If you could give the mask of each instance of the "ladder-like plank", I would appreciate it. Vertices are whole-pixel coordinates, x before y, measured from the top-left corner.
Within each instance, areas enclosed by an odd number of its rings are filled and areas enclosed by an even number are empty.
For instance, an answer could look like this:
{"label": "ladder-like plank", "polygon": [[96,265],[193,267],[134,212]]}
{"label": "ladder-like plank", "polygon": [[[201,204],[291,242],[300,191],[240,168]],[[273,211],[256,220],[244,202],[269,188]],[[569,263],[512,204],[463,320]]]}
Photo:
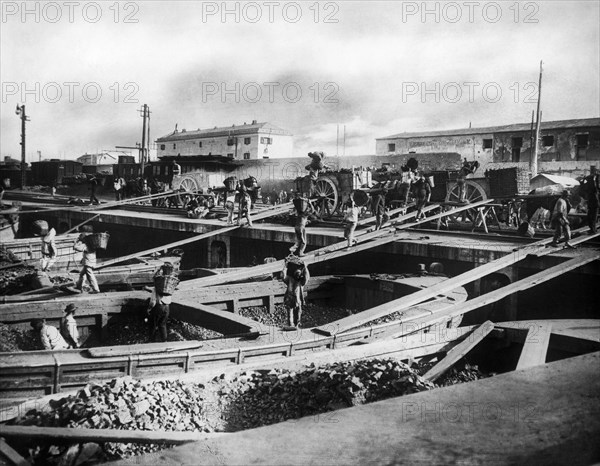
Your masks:
{"label": "ladder-like plank", "polygon": [[[556,252],[557,249],[544,247],[553,240],[548,238],[516,249],[511,253],[442,282],[436,285],[375,307],[315,329],[317,332],[329,335],[342,332],[352,328],[358,327],[371,321],[383,317],[392,313],[405,310],[422,302],[448,292],[458,287],[514,264],[526,258],[530,254],[536,251],[538,257]],[[557,271],[559,275],[565,273],[561,271],[565,264],[560,264]],[[582,242],[588,240],[591,236],[581,237]],[[470,305],[469,301],[462,305]],[[588,229],[586,227],[579,230]],[[497,291],[502,291],[505,287]],[[336,328],[336,332],[331,331]]]}
{"label": "ladder-like plank", "polygon": [[[357,252],[373,248],[400,239],[396,234],[397,230],[403,230],[446,216],[492,202],[490,199],[467,205],[442,213],[434,215],[423,220],[410,223],[399,224],[415,217],[416,211],[397,218],[388,226],[379,230],[364,234],[356,237],[358,244],[351,248],[347,248],[347,240],[307,253],[302,259],[307,265],[317,262],[321,263],[332,259],[342,257]],[[179,288],[204,286],[208,286],[249,279],[259,275],[276,272],[282,269],[284,261],[280,260],[269,264],[260,265],[243,270],[187,281]],[[439,205],[431,205],[424,208],[423,213],[436,209]]]}
{"label": "ladder-like plank", "polygon": [[517,364],[516,370],[524,369],[544,364],[546,361],[546,356],[551,334],[551,323],[547,322],[543,322],[529,329],[519,360]]}
{"label": "ladder-like plank", "polygon": [[490,333],[494,328],[494,324],[490,321],[486,321],[486,322],[473,329],[461,343],[451,349],[442,360],[428,371],[423,377],[433,382],[441,376],[470,351]]}

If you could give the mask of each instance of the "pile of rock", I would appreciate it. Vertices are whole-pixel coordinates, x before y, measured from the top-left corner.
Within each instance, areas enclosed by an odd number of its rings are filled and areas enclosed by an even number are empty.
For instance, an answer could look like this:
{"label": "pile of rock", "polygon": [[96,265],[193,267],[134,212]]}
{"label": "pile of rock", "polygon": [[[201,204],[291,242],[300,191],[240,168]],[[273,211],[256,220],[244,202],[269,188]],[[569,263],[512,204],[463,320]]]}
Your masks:
{"label": "pile of rock", "polygon": [[[353,362],[341,362],[318,367],[312,366],[297,372],[286,370],[254,371],[242,374],[232,379],[218,377],[206,386],[174,380],[145,383],[127,378],[114,380],[108,384],[87,386],[75,396],[69,396],[51,403],[48,411],[30,411],[15,423],[22,425],[103,429],[189,431],[205,432],[242,430],[392,397],[431,389],[435,386],[421,378],[415,370],[393,359],[376,359]],[[108,443],[103,446],[104,454],[113,459],[158,450],[164,446],[117,443]],[[70,451],[82,452],[84,445],[74,446],[53,446],[28,450],[37,452],[37,460],[56,464]]]}

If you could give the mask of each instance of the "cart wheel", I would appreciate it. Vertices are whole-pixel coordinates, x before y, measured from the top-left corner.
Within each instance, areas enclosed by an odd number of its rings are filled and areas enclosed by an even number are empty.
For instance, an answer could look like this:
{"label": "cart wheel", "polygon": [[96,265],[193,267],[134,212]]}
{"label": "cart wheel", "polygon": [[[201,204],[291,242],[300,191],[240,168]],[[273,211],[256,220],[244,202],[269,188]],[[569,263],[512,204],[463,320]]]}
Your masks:
{"label": "cart wheel", "polygon": [[[464,187],[465,194],[464,195],[464,199],[469,203],[474,203],[488,199],[487,195],[484,189],[478,183],[466,179]],[[464,222],[468,218],[472,223],[476,217],[477,213],[476,209],[469,209],[455,215],[450,215],[449,218],[453,221],[460,221]],[[457,182],[451,188],[446,197],[446,202],[460,202],[460,187]]]}
{"label": "cart wheel", "polygon": [[329,217],[337,210],[339,198],[338,190],[334,183],[327,177],[317,179],[314,190],[314,196],[318,199],[316,207],[319,217],[322,218],[326,213]]}
{"label": "cart wheel", "polygon": [[189,200],[190,196],[197,193],[199,189],[198,185],[195,179],[189,176],[185,176],[179,178],[174,184],[173,189],[178,191],[176,197],[178,205],[180,205],[185,208],[186,205]]}

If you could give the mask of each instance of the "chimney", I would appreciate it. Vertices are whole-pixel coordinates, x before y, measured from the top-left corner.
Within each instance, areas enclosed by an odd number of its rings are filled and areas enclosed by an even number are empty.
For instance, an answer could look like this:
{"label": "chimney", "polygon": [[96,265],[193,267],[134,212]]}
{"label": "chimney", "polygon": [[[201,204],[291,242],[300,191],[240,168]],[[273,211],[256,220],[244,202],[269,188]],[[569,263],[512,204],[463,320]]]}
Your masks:
{"label": "chimney", "polygon": [[252,125],[256,125],[257,124],[257,120],[252,120]]}

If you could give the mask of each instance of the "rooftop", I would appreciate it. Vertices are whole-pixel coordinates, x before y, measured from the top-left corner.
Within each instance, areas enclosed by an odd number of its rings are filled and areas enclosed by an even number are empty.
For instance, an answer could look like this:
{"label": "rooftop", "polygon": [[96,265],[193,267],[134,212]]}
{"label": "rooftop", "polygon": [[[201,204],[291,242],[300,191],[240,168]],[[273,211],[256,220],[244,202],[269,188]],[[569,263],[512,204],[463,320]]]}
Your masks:
{"label": "rooftop", "polygon": [[156,140],[158,142],[165,142],[195,138],[230,136],[235,136],[260,133],[267,133],[277,135],[292,135],[292,133],[279,127],[267,122],[252,122],[251,124],[235,125],[224,127],[216,127],[208,129],[201,129],[190,131],[182,130],[173,132]]}
{"label": "rooftop", "polygon": [[[400,139],[439,136],[457,136],[496,133],[511,132],[530,131],[531,127],[531,122],[527,123],[520,123],[508,125],[485,127],[448,130],[398,133],[390,136],[379,138],[375,140],[394,139]],[[575,119],[569,120],[541,121],[541,130],[565,128],[574,128],[596,126],[600,126],[600,117],[598,118]]]}

